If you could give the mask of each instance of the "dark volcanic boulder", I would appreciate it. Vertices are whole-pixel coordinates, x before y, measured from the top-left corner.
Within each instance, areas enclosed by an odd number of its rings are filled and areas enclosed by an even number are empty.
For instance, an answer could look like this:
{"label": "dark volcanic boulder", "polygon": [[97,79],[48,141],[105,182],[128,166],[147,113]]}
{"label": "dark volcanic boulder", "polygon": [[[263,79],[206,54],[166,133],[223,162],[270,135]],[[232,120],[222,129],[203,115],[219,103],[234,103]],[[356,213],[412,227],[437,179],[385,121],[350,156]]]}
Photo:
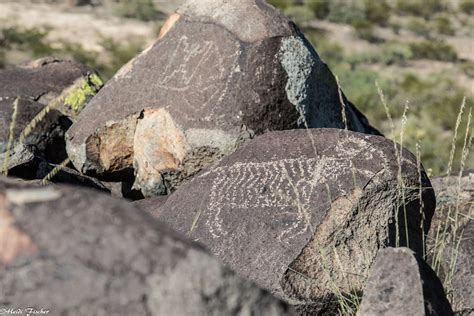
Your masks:
{"label": "dark volcanic boulder", "polygon": [[15,310],[30,307],[48,309],[52,315],[277,315],[293,314],[288,306],[252,284],[239,278],[200,248],[169,230],[129,204],[91,191],[67,187],[34,187],[6,179],[0,179],[0,304],[2,308]]}
{"label": "dark volcanic boulder", "polygon": [[[308,129],[266,133],[249,142],[214,166],[199,174],[172,194],[158,212],[159,219],[205,245],[218,257],[238,272],[286,300],[300,306],[303,311],[310,313],[334,301],[333,291],[336,286],[343,293],[361,291],[364,278],[379,248],[390,245],[407,245],[407,234],[410,247],[421,254],[423,246],[423,231],[427,232],[434,209],[434,194],[423,170],[419,175],[415,157],[404,149],[399,168],[394,143],[384,138],[335,129]],[[420,212],[420,189],[425,208]],[[422,213],[426,221],[422,225]]]}
{"label": "dark volcanic boulder", "polygon": [[165,195],[167,196],[159,196],[151,198],[145,199],[140,200],[132,202],[134,206],[140,209],[150,213],[153,217],[159,217],[159,211],[160,207],[164,205],[166,202],[169,196]]}
{"label": "dark volcanic boulder", "polygon": [[[49,58],[43,58],[22,66],[0,71],[0,164],[8,158],[8,170],[17,167],[30,163],[36,155],[52,163],[59,163],[67,157],[65,148],[64,133],[70,126],[89,98],[96,93],[102,84],[99,77],[84,66],[76,63]],[[7,149],[10,143],[9,157],[6,158]],[[12,126],[13,134],[9,135]],[[11,135],[13,141],[8,141]],[[44,110],[47,105],[49,110]]]}
{"label": "dark volcanic boulder", "polygon": [[173,14],[163,27],[157,41],[122,68],[91,102],[68,132],[68,153],[77,169],[83,172],[122,180],[134,171],[136,176],[135,187],[142,190],[146,197],[171,191],[206,165],[218,160],[255,135],[266,131],[289,129],[306,126],[344,128],[346,122],[349,129],[365,133],[377,133],[368,123],[365,117],[339,93],[335,78],[306,39],[292,22],[262,0],[227,1],[223,0],[189,0]]}
{"label": "dark volcanic boulder", "polygon": [[428,260],[445,284],[454,311],[460,315],[471,315],[474,311],[474,228],[473,213],[474,191],[474,171],[470,170],[461,175],[434,178],[432,182],[437,198],[437,210],[435,214],[427,241],[427,248]]}
{"label": "dark volcanic boulder", "polygon": [[453,314],[449,303],[447,299],[441,282],[433,271],[423,260],[418,258],[410,249],[404,248],[387,248],[379,251],[364,290],[364,295],[359,310],[358,315],[363,316],[396,316],[401,315],[424,316],[448,316]]}

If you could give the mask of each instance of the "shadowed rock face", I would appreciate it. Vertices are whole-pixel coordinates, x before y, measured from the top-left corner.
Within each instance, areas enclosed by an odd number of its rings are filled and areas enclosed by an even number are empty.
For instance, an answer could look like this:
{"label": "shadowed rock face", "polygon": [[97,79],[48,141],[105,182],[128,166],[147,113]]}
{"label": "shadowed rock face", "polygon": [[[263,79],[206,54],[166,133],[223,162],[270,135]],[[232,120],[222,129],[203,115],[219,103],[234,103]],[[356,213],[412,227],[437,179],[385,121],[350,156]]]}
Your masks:
{"label": "shadowed rock face", "polygon": [[[266,131],[290,129],[307,126],[345,128],[341,103],[336,82],[332,74],[294,24],[262,0],[223,1],[207,1],[188,1],[165,23],[156,42],[122,68],[98,95],[91,102],[68,132],[68,153],[78,170],[99,176],[123,179],[133,170],[136,176],[135,186],[147,196],[162,194],[173,190],[205,166],[218,160],[255,135]],[[342,96],[345,104],[345,115],[349,129],[365,133],[377,133],[360,113]]]}
{"label": "shadowed rock face", "polygon": [[[100,88],[100,82],[92,80],[90,76],[98,77],[81,64],[49,58],[43,58],[15,68],[0,71],[0,163],[4,159],[10,133],[10,127],[13,127],[13,140],[17,141],[20,135],[28,126],[32,127],[30,132],[19,146],[10,149],[9,169],[20,166],[30,162],[34,156],[39,156],[53,163],[58,163],[64,160],[67,156],[65,149],[64,133],[69,128],[78,112],[82,109],[88,97]],[[64,97],[44,116],[40,120],[33,120],[51,101],[60,97]],[[17,111],[14,116],[15,103]],[[35,121],[34,126],[30,123]]]}
{"label": "shadowed rock face", "polygon": [[448,316],[453,314],[449,303],[446,298],[442,284],[434,272],[423,260],[418,258],[410,249],[404,248],[387,248],[379,251],[369,276],[368,281],[364,290],[364,294],[358,314],[361,316],[392,316],[405,315],[422,316],[429,315]]}
{"label": "shadowed rock face", "polygon": [[[407,245],[405,235],[409,235],[409,246],[420,254],[422,250],[422,234],[427,232],[434,209],[434,195],[424,171],[420,170],[423,183],[419,184],[419,174],[415,157],[404,149],[400,172],[402,181],[398,180],[399,169],[393,142],[378,136],[372,136],[335,129],[312,129],[272,132],[259,136],[213,166],[199,174],[172,194],[163,206],[158,205],[157,217],[177,230],[204,244],[215,255],[241,274],[280,297],[298,306],[304,312],[313,313],[329,307],[334,300],[331,289],[336,285],[342,292],[361,291],[363,282],[379,248],[398,243]],[[424,206],[425,221],[422,225],[420,207],[420,188]],[[404,227],[405,209],[408,229]],[[144,208],[152,206],[149,202]]]}
{"label": "shadowed rock face", "polygon": [[434,178],[432,182],[437,198],[437,210],[433,219],[433,223],[427,240],[428,260],[433,266],[438,267],[437,271],[441,279],[445,278],[452,273],[452,279],[449,286],[449,297],[455,312],[460,315],[470,315],[474,310],[474,259],[474,223],[472,219],[473,213],[474,189],[474,170],[470,170],[461,175]]}
{"label": "shadowed rock face", "polygon": [[128,203],[110,198],[90,191],[67,187],[36,187],[2,177],[0,184],[0,288],[2,308],[25,308],[29,306],[46,309],[55,315],[258,315],[293,315],[292,310],[288,306],[252,284],[242,280],[196,245],[185,240]]}

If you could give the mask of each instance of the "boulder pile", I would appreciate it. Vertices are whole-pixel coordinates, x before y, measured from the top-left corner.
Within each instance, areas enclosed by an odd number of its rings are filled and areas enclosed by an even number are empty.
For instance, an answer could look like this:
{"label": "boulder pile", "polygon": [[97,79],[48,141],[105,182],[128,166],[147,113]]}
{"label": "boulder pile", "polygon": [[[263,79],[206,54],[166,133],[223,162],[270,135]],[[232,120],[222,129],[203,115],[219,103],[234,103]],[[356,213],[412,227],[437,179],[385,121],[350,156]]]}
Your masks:
{"label": "boulder pile", "polygon": [[31,178],[35,178],[39,160],[55,164],[61,163],[67,158],[64,136],[65,132],[75,120],[87,102],[102,87],[102,82],[96,73],[80,64],[51,58],[43,58],[15,68],[0,70],[0,162],[5,162],[6,169],[24,175],[29,173]]}
{"label": "boulder pile", "polygon": [[[295,24],[263,0],[187,0],[164,24],[156,42],[122,67],[104,87],[97,73],[82,65],[53,58],[40,59],[29,64],[0,71],[0,173],[23,179],[0,177],[0,310],[30,306],[49,309],[52,314],[87,315],[324,315],[353,314],[366,315],[401,315],[409,308],[412,315],[446,315],[472,312],[472,190],[472,175],[433,182],[434,190],[419,160],[406,149],[381,135],[344,95],[331,72]],[[441,203],[436,212],[435,190]],[[452,218],[464,218],[452,225]]]}
{"label": "boulder pile", "polygon": [[1,307],[8,309],[32,307],[45,309],[56,315],[229,315],[237,311],[243,315],[294,315],[292,308],[251,283],[240,278],[194,243],[187,241],[127,203],[87,190],[70,187],[39,187],[0,178],[0,279]]}
{"label": "boulder pile", "polygon": [[67,151],[74,165],[81,172],[109,179],[124,180],[135,174],[134,187],[148,197],[169,193],[204,167],[220,159],[254,136],[268,131],[307,127],[311,128],[322,127],[344,128],[365,133],[378,133],[368,123],[366,118],[340,92],[333,75],[295,25],[287,18],[262,0],[226,1],[222,0],[188,1],[173,14],[164,25],[156,42],[123,67],[89,104],[67,133]]}
{"label": "boulder pile", "polygon": [[[272,132],[257,137],[212,167],[199,174],[172,194],[155,214],[159,219],[178,231],[203,244],[216,256],[240,274],[250,279],[279,297],[298,305],[300,310],[312,314],[336,299],[330,285],[337,284],[340,292],[348,293],[361,291],[366,275],[380,248],[387,246],[407,246],[422,256],[423,237],[427,232],[435,208],[433,191],[424,171],[420,176],[415,157],[383,137],[366,135],[337,129],[312,129]],[[399,153],[401,166],[394,159]]]}

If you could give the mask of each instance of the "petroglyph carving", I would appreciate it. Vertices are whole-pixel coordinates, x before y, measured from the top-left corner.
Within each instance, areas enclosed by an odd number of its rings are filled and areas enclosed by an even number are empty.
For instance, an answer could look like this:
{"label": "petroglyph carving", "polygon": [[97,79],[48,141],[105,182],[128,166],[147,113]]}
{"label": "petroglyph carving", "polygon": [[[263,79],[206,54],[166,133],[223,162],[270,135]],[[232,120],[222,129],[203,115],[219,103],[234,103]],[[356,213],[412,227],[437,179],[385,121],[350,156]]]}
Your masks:
{"label": "petroglyph carving", "polygon": [[[237,66],[236,60],[240,54],[240,50],[238,46],[233,54],[227,56],[222,53],[219,48],[218,43],[211,41],[192,41],[186,36],[182,36],[178,41],[175,49],[169,58],[165,68],[158,80],[158,85],[160,88],[177,92],[187,92],[183,96],[183,101],[197,106],[190,106],[187,110],[201,111],[221,101],[223,96],[227,93],[229,77]],[[228,68],[229,63],[235,65],[232,69]],[[225,82],[225,86],[221,87],[223,82]]]}

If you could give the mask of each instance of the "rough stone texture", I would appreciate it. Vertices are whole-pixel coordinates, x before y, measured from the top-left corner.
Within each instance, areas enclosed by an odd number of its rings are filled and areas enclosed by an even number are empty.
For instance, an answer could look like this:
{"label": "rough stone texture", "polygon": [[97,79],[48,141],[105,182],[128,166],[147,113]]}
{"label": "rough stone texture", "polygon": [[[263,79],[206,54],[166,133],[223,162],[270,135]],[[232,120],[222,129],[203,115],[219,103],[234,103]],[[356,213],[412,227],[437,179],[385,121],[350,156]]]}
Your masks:
{"label": "rough stone texture", "polygon": [[448,316],[453,314],[448,301],[446,298],[442,284],[433,271],[423,260],[418,258],[409,248],[387,248],[379,251],[364,290],[364,295],[358,313],[359,316],[396,316],[403,315],[422,316],[429,315]]}
{"label": "rough stone texture", "polygon": [[[406,231],[409,236],[409,247],[422,253],[422,228],[427,233],[435,204],[434,195],[425,173],[421,170],[421,186],[415,157],[404,149],[400,172],[402,180],[398,180],[399,169],[393,143],[385,138],[335,129],[310,129],[266,133],[249,142],[214,166],[199,174],[172,194],[158,212],[159,218],[177,230],[204,244],[214,254],[238,272],[287,301],[298,305],[302,312],[312,313],[328,307],[334,300],[331,289],[336,285],[342,292],[361,291],[363,282],[379,248],[397,243],[397,225],[400,233],[399,245],[406,245]],[[425,222],[421,225],[420,188],[423,202]],[[405,207],[408,230],[405,227]],[[404,183],[404,191],[398,183]]]}
{"label": "rough stone texture", "polygon": [[35,307],[47,309],[53,315],[287,315],[294,314],[287,305],[247,281],[242,280],[196,245],[184,239],[152,219],[149,215],[134,208],[128,203],[89,191],[68,187],[36,187],[1,178],[0,188],[0,309]]}
{"label": "rough stone texture", "polygon": [[160,209],[166,202],[169,196],[156,196],[158,197],[149,198],[136,201],[132,202],[134,206],[142,210],[147,212],[156,218],[159,218],[160,210]]}
{"label": "rough stone texture", "polygon": [[[335,78],[310,44],[292,22],[262,0],[225,1],[221,0],[187,1],[164,25],[156,42],[124,66],[91,102],[68,132],[68,153],[78,170],[106,178],[116,175],[133,167],[136,177],[135,187],[148,196],[170,192],[205,166],[216,161],[253,136],[267,131],[289,129],[306,126],[345,128],[343,107],[348,129],[371,134],[378,134],[368,123],[366,118],[342,95],[346,107],[342,106]],[[128,145],[126,149],[103,153],[97,144],[119,143]],[[109,165],[111,159],[119,164]],[[123,135],[118,143],[116,135]],[[133,164],[129,159],[133,150]]]}
{"label": "rough stone texture", "polygon": [[428,262],[432,264],[439,274],[442,280],[452,273],[452,279],[447,286],[448,296],[457,315],[472,315],[474,310],[474,223],[472,219],[474,215],[474,170],[465,171],[461,176],[440,177],[434,178],[432,182],[437,198],[438,204],[427,241]]}
{"label": "rough stone texture", "polygon": [[[58,60],[53,58],[43,58],[18,67],[0,71],[0,162],[4,161],[10,133],[10,127],[13,116],[14,106],[17,99],[17,112],[13,132],[13,140],[17,141],[20,135],[41,111],[53,100],[62,97],[62,102],[57,102],[55,107],[39,121],[35,121],[35,125],[22,143],[10,150],[9,169],[29,163],[33,157],[38,156],[52,163],[59,163],[67,157],[64,138],[65,131],[69,128],[78,113],[82,108],[87,100],[87,92],[94,93],[100,88],[100,83],[90,78],[99,78],[84,66],[71,62]],[[89,90],[85,91],[81,90],[86,84]]]}

